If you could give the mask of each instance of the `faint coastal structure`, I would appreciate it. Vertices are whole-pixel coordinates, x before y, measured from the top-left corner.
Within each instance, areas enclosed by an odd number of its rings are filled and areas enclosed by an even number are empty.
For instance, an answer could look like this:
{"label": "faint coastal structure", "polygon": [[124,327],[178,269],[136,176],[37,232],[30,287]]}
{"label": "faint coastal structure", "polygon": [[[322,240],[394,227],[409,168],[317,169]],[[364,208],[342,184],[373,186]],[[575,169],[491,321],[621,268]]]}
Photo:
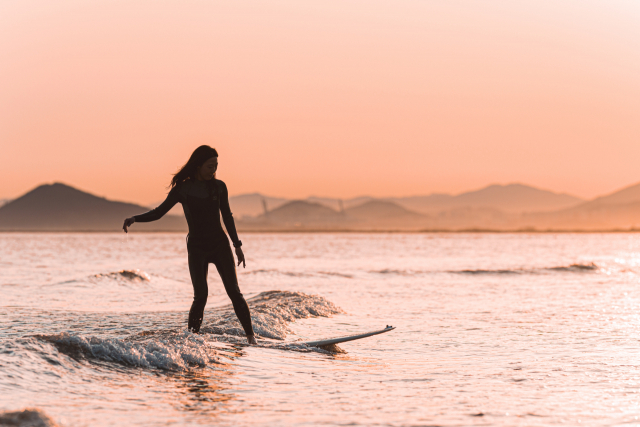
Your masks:
{"label": "faint coastal structure", "polygon": [[264,218],[268,217],[268,211],[266,199],[263,197],[262,197],[263,215],[266,217]]}

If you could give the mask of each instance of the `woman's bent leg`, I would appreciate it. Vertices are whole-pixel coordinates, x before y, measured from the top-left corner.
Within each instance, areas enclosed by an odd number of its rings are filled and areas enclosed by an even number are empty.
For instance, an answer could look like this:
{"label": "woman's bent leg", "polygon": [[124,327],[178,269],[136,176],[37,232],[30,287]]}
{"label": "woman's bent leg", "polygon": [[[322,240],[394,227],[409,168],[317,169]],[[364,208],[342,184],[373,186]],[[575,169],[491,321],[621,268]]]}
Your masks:
{"label": "woman's bent leg", "polygon": [[189,331],[196,333],[199,332],[202,323],[204,310],[208,296],[207,276],[208,268],[208,261],[204,252],[197,250],[189,251],[188,260],[190,274],[194,290],[194,299],[189,313],[188,326]]}
{"label": "woman's bent leg", "polygon": [[214,262],[223,282],[226,291],[233,304],[234,310],[244,330],[247,337],[254,335],[251,319],[249,307],[239,288],[233,255],[229,246],[218,249]]}

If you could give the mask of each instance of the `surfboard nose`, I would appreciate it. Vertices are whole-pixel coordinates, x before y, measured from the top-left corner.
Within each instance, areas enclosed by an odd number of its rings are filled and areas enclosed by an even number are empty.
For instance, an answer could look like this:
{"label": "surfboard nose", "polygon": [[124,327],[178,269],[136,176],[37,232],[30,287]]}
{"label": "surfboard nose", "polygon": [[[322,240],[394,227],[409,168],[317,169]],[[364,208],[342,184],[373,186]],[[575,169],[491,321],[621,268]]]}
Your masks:
{"label": "surfboard nose", "polygon": [[387,332],[396,328],[392,326],[387,325],[385,329],[370,332],[366,333],[348,336],[334,338],[323,340],[302,342],[299,344],[304,344],[308,346],[313,346],[317,347],[341,343],[360,339]]}

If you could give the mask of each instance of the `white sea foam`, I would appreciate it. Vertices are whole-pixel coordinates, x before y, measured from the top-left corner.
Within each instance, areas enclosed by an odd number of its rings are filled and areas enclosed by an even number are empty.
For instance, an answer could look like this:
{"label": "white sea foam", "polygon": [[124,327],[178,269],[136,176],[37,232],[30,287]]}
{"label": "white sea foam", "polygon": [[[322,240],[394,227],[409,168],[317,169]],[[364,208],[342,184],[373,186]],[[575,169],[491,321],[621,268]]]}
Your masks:
{"label": "white sea foam", "polygon": [[[328,317],[343,311],[334,304],[321,296],[287,291],[267,291],[247,300],[251,310],[253,327],[256,334],[261,337],[283,340],[292,332],[288,325],[297,319],[313,317]],[[231,306],[226,306],[219,315],[219,317],[207,322],[201,330],[206,333],[240,335],[244,333]]]}
{"label": "white sea foam", "polygon": [[87,337],[65,333],[40,337],[55,345],[61,352],[74,356],[82,356],[110,362],[114,362],[126,365],[145,368],[154,368],[177,371],[186,370],[194,366],[204,366],[208,364],[219,362],[216,353],[204,336],[195,335],[185,331],[168,335],[164,335],[162,339],[152,338],[145,341],[134,341],[111,338],[112,339],[103,339],[91,336]]}
{"label": "white sea foam", "polygon": [[[61,352],[73,357],[96,359],[136,367],[177,371],[187,370],[192,367],[200,367],[219,362],[218,356],[212,344],[218,340],[235,342],[244,333],[230,304],[207,318],[200,334],[193,334],[185,330],[174,329],[148,332],[144,332],[127,339],[103,338],[65,333],[38,337],[53,344]],[[323,297],[296,292],[280,291],[269,291],[260,294],[248,300],[251,310],[254,330],[259,337],[284,340],[291,331],[289,324],[297,319],[319,316],[327,317],[343,311]]]}

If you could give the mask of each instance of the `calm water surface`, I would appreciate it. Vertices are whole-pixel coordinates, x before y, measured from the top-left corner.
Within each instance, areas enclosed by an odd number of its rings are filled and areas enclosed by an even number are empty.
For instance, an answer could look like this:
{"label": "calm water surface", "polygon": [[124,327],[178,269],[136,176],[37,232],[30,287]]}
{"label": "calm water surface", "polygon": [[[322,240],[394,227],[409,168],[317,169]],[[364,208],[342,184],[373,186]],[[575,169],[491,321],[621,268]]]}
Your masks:
{"label": "calm water surface", "polygon": [[[246,347],[216,271],[210,267],[210,294],[202,335],[186,333],[186,317],[192,296],[183,235],[175,234],[15,234],[0,234],[0,411],[37,407],[64,426],[167,426],[171,425],[298,426],[335,425],[395,426],[640,425],[640,234],[243,234],[247,268],[238,270],[241,289],[250,300],[257,332],[263,337],[258,347]],[[301,340],[325,338],[379,329],[389,324],[398,327],[394,332],[340,345],[344,353],[335,354],[294,343]]]}

